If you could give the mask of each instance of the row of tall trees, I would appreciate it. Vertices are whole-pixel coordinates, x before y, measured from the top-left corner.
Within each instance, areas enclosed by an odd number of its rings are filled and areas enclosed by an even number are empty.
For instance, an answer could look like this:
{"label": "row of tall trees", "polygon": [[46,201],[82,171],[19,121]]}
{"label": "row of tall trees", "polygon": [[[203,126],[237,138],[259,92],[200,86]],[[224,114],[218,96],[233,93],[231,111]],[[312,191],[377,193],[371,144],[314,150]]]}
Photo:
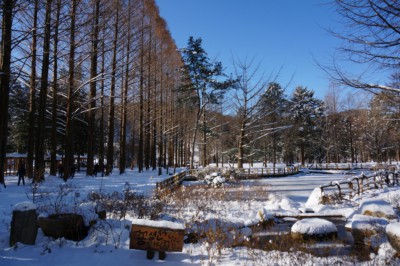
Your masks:
{"label": "row of tall trees", "polygon": [[[188,156],[186,141],[178,124],[185,125],[186,112],[177,112],[175,91],[178,85],[182,60],[165,22],[161,17],[154,1],[134,0],[121,1],[75,0],[17,1],[3,1],[1,17],[3,22],[2,33],[2,73],[6,73],[1,84],[2,91],[1,132],[2,146],[0,166],[4,168],[6,149],[16,148],[28,154],[27,163],[28,176],[39,182],[44,178],[45,160],[51,159],[50,173],[56,175],[58,153],[63,157],[63,178],[68,179],[76,155],[87,154],[87,174],[92,175],[96,157],[101,167],[105,164],[106,174],[110,174],[117,159],[122,174],[128,165],[136,163],[140,171],[151,167],[172,165],[178,154],[175,150],[179,141],[182,156]],[[0,182],[4,183],[3,171],[1,171]],[[12,108],[8,107],[10,91]],[[7,122],[12,118],[10,129]],[[114,150],[118,147],[119,154]]]}

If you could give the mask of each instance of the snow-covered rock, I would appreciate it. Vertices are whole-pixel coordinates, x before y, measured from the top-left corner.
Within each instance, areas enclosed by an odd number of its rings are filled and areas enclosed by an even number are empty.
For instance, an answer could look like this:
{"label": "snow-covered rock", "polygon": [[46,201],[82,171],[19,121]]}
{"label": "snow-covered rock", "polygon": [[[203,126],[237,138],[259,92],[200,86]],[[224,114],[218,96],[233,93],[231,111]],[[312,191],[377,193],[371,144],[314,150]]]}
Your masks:
{"label": "snow-covered rock", "polygon": [[367,215],[355,214],[351,219],[346,225],[346,228],[352,230],[374,231],[380,230],[381,229],[385,227],[389,222],[387,219],[376,217],[369,216]]}
{"label": "snow-covered rock", "polygon": [[322,200],[322,196],[321,189],[318,187],[316,187],[310,195],[306,203],[305,204],[306,209],[313,209],[320,205],[321,205]]}
{"label": "snow-covered rock", "polygon": [[390,203],[384,200],[380,199],[364,199],[366,200],[361,201],[358,212],[358,214],[360,214],[377,217],[381,217],[389,219],[396,219],[398,218],[393,208],[390,204]]}
{"label": "snow-covered rock", "polygon": [[396,222],[398,223],[391,223],[386,226],[386,232],[389,242],[394,249],[398,252],[400,252],[400,223]]}
{"label": "snow-covered rock", "polygon": [[291,228],[292,235],[296,236],[311,237],[321,237],[328,236],[332,234],[337,234],[337,227],[331,222],[323,219],[317,218],[311,218],[307,219],[304,219],[300,220],[293,224]]}
{"label": "snow-covered rock", "polygon": [[346,228],[351,231],[355,244],[357,245],[359,244],[364,245],[364,240],[367,238],[371,239],[372,236],[376,235],[384,229],[384,228],[389,222],[387,219],[378,217],[368,216],[369,215],[354,214],[350,221],[346,224]]}
{"label": "snow-covered rock", "polygon": [[206,175],[204,179],[204,180],[207,184],[209,186],[215,187],[219,187],[223,185],[226,181],[227,180],[223,177],[222,177],[221,173],[214,172],[209,175]]}

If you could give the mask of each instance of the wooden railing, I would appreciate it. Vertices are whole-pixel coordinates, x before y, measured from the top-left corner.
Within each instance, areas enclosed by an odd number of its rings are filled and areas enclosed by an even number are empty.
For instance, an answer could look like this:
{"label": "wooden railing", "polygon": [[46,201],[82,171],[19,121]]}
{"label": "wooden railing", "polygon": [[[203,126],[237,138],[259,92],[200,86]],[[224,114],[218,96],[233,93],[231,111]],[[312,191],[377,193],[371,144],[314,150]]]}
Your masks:
{"label": "wooden railing", "polygon": [[360,174],[362,175],[352,177],[348,179],[339,181],[333,181],[329,183],[320,186],[323,203],[324,204],[327,197],[325,196],[326,189],[334,188],[335,190],[337,187],[339,199],[342,199],[344,195],[348,195],[350,198],[355,195],[359,195],[367,190],[374,189],[383,188],[383,186],[398,186],[400,183],[400,174],[396,172],[382,171],[370,175]]}
{"label": "wooden railing", "polygon": [[166,191],[172,191],[181,185],[183,181],[187,174],[186,172],[180,172],[160,182],[157,182],[156,185],[156,190],[157,192]]}
{"label": "wooden railing", "polygon": [[215,172],[219,172],[223,173],[229,171],[233,174],[235,174],[237,178],[242,179],[252,179],[272,177],[277,177],[298,174],[300,169],[299,166],[289,166],[291,167],[277,168],[273,169],[269,168],[239,168],[241,169],[235,168],[230,169],[228,168],[216,168],[216,167],[201,169],[191,169],[187,171],[188,175],[193,176],[198,176],[199,173],[204,175],[209,174]]}
{"label": "wooden railing", "polygon": [[395,170],[397,166],[392,164],[382,164],[360,163],[354,164],[350,163],[323,163],[319,164],[311,164],[307,166],[310,170],[342,170],[363,169],[370,169],[374,171],[384,170],[389,171],[393,171]]}
{"label": "wooden railing", "polygon": [[[273,169],[267,168],[259,168],[237,169],[232,169],[229,171],[234,171],[235,176],[239,179],[253,179],[271,177],[277,177],[298,174],[299,172],[299,166],[292,166],[294,167],[277,168]],[[160,182],[156,182],[156,189],[157,193],[164,192],[170,192],[174,190],[180,186],[186,177],[192,176],[196,177],[202,174],[204,175],[209,174],[213,172],[222,172],[228,170],[221,168],[208,168],[204,169],[192,169],[181,172],[174,175]]]}

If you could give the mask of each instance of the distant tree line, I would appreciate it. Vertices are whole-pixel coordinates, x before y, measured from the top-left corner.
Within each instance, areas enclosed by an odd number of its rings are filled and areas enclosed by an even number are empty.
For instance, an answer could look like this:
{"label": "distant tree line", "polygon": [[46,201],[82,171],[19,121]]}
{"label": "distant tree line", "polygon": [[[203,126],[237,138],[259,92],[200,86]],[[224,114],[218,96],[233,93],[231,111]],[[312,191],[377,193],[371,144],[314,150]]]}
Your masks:
{"label": "distant tree line", "polygon": [[[222,63],[211,61],[202,46],[202,40],[190,37],[186,48],[178,50],[165,22],[160,16],[154,0],[101,1],[97,0],[3,0],[1,6],[0,97],[0,183],[4,183],[5,153],[17,151],[27,153],[27,175],[37,182],[44,179],[45,158],[50,157],[50,174],[56,175],[57,155],[62,155],[64,167],[63,179],[68,180],[75,156],[87,155],[86,175],[93,175],[95,157],[108,176],[117,164],[122,175],[128,167],[137,167],[139,172],[149,169],[159,169],[179,166],[236,163],[240,166],[257,161],[269,163],[356,162],[371,160],[382,161],[394,159],[399,160],[399,107],[396,89],[376,93],[367,106],[356,107],[352,104],[347,104],[334,93],[328,94],[324,101],[315,98],[313,91],[299,85],[289,96],[277,81],[278,73],[265,78],[253,61],[235,61],[232,76],[225,75]],[[393,75],[390,87],[399,89],[398,75]]]}

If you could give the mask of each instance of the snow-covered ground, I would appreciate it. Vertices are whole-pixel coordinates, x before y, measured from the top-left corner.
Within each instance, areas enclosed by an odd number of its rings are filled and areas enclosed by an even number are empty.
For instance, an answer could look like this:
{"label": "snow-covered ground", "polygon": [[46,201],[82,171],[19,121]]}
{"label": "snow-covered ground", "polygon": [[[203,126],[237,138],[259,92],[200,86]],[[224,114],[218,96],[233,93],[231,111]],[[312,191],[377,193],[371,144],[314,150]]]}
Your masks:
{"label": "snow-covered ground", "polygon": [[[99,229],[89,231],[89,235],[83,241],[75,242],[63,239],[55,240],[45,237],[40,229],[34,246],[19,244],[14,247],[9,247],[10,229],[12,211],[18,203],[30,201],[35,194],[30,185],[17,186],[17,176],[6,176],[7,189],[0,187],[0,265],[152,265],[156,264],[171,265],[205,264],[212,265],[345,265],[353,265],[354,260],[342,257],[316,257],[300,252],[266,251],[239,246],[219,249],[205,241],[184,245],[183,252],[168,253],[165,261],[159,259],[147,260],[145,251],[129,249],[129,230],[131,223],[136,217],[128,214],[122,219],[109,218],[104,222],[100,222],[95,226],[109,227],[110,231],[103,232]],[[275,213],[297,214],[304,209],[307,201],[315,188],[332,180],[340,180],[350,177],[339,174],[300,174],[291,177],[248,180],[234,185],[221,188],[194,189],[199,182],[184,183],[188,186],[182,193],[186,196],[184,201],[170,201],[164,218],[192,225],[197,224],[192,222],[216,221],[226,227],[237,226],[248,236],[249,226],[268,218]],[[87,195],[92,192],[112,193],[116,191],[121,193],[129,187],[139,193],[152,195],[156,182],[166,179],[168,175],[158,176],[156,172],[148,171],[140,174],[135,171],[129,171],[124,175],[114,174],[108,177],[87,177],[79,172],[74,179],[66,181],[75,201],[87,199]],[[399,207],[400,193],[397,188],[386,188],[381,190],[369,191],[361,197],[356,196],[352,202],[347,201],[331,206],[313,206],[315,210],[324,213],[338,213],[350,218],[354,215],[359,215],[358,204],[369,199],[381,199],[389,203],[394,207]],[[378,246],[379,252],[361,265],[383,265],[387,262],[400,265],[400,261],[391,259],[395,252],[384,239]],[[40,191],[46,191],[54,199],[64,183],[61,179],[49,176],[40,187]],[[211,200],[214,191],[218,192],[218,199]],[[38,199],[37,205],[46,204]],[[204,202],[192,200],[196,197]],[[190,232],[194,228],[185,228]]]}

